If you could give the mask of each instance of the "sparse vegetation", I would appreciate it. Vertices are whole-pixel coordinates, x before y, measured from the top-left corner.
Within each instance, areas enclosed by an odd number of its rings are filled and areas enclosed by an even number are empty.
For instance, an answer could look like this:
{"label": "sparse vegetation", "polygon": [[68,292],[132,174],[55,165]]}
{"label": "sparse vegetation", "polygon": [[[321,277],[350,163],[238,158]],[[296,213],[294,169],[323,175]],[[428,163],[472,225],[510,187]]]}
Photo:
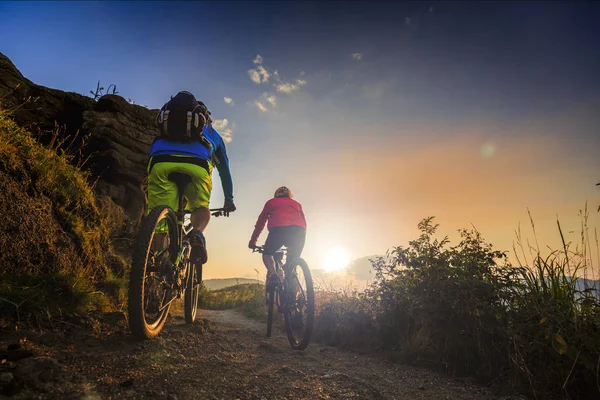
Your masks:
{"label": "sparse vegetation", "polygon": [[110,223],[95,199],[86,174],[71,163],[78,150],[56,152],[53,146],[44,147],[28,132],[16,125],[4,111],[0,109],[0,181],[3,189],[0,195],[0,207],[2,214],[0,221],[0,260],[2,267],[0,274],[0,318],[15,318],[23,322],[38,322],[61,314],[102,310],[106,311],[116,308],[124,299],[123,289],[125,265],[121,258],[114,255],[110,241]]}
{"label": "sparse vegetation", "polygon": [[[102,96],[110,94],[115,95],[120,94],[117,90],[117,86],[114,84],[109,85],[104,93],[105,88],[102,86],[98,80],[96,90],[90,90],[89,92],[94,100],[99,100]],[[135,101],[128,97],[127,100],[131,105],[137,105]],[[145,108],[148,108],[148,105],[140,105]]]}
{"label": "sparse vegetation", "polygon": [[264,303],[264,287],[260,284],[241,284],[213,291],[210,291],[203,287],[199,296],[199,308],[214,310],[220,310],[237,308],[245,306],[248,304],[254,304],[255,300],[261,298]]}
{"label": "sparse vegetation", "polygon": [[436,239],[437,227],[429,217],[420,223],[421,236],[406,247],[393,248],[387,259],[379,258],[372,260],[377,276],[375,283],[364,293],[329,294],[320,304],[315,336],[326,343],[353,349],[385,349],[396,361],[436,367],[456,375],[476,377],[486,383],[494,383],[540,398],[560,397],[566,395],[570,398],[598,398],[600,394],[599,374],[600,356],[600,303],[598,288],[577,285],[580,274],[593,265],[590,254],[584,250],[591,247],[585,242],[574,250],[566,242],[563,249],[543,256],[539,248],[532,250],[532,258],[519,260],[519,267],[510,265],[504,252],[494,250],[475,230],[461,230],[462,241],[452,248],[447,239]]}
{"label": "sparse vegetation", "polygon": [[[119,93],[115,84],[111,84],[106,90],[106,93],[104,93],[104,89],[105,90],[103,86],[101,86],[100,81],[97,81],[97,86],[95,90],[90,90],[90,95],[91,93],[93,100],[97,100],[101,97],[106,94],[111,94],[115,95]],[[111,90],[112,87],[112,92]]]}

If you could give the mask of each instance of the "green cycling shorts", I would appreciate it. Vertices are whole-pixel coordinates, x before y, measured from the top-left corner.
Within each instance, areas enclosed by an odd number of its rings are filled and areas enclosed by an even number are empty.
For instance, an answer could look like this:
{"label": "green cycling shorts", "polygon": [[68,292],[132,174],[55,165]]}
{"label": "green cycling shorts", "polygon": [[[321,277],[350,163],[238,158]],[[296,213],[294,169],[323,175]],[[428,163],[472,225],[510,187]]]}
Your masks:
{"label": "green cycling shorts", "polygon": [[191,211],[198,208],[208,208],[209,206],[212,188],[212,166],[208,163],[208,170],[201,166],[184,162],[157,162],[149,169],[148,182],[148,213],[157,206],[166,205],[177,211],[179,206],[178,201],[178,188],[176,184],[168,179],[169,174],[175,172],[184,173],[188,175],[192,178],[192,182],[185,188],[184,196],[186,201],[185,210]]}

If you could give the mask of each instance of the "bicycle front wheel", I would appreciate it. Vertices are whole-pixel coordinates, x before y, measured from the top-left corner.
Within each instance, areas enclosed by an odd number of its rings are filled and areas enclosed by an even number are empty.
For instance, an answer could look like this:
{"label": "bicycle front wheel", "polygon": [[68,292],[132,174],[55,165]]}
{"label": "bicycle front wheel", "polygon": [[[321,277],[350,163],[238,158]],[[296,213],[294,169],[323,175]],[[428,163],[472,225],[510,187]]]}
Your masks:
{"label": "bicycle front wheel", "polygon": [[306,262],[303,259],[299,258],[289,263],[285,270],[286,276],[284,290],[285,307],[284,309],[285,327],[288,339],[293,349],[298,350],[304,350],[309,344],[312,333],[314,321],[315,304],[313,283],[310,270]]}
{"label": "bicycle front wheel", "polygon": [[159,334],[165,324],[174,295],[172,287],[174,279],[174,262],[177,256],[178,242],[177,219],[175,213],[169,207],[160,206],[153,209],[142,223],[134,251],[130,276],[128,299],[129,322],[130,328],[134,336],[139,339],[149,339]]}

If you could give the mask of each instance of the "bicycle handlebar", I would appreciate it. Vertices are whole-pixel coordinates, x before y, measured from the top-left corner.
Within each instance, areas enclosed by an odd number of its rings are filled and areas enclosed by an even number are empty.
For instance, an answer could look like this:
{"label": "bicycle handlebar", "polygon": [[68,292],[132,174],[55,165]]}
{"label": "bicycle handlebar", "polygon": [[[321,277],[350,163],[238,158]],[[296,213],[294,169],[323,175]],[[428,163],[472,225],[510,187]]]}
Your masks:
{"label": "bicycle handlebar", "polygon": [[252,248],[252,252],[255,253],[255,252],[260,253],[262,254],[264,250],[264,246],[255,246]]}
{"label": "bicycle handlebar", "polygon": [[[215,209],[210,209],[211,215],[217,217],[222,216],[229,217],[229,214],[233,211],[226,211],[225,208],[219,208]],[[178,212],[175,213],[180,217],[183,215],[191,215],[192,211],[187,210],[182,213]]]}
{"label": "bicycle handlebar", "polygon": [[219,208],[215,209],[210,209],[211,215],[215,217],[221,217],[219,216],[229,217],[230,212],[232,212],[233,211],[228,211],[224,208]]}

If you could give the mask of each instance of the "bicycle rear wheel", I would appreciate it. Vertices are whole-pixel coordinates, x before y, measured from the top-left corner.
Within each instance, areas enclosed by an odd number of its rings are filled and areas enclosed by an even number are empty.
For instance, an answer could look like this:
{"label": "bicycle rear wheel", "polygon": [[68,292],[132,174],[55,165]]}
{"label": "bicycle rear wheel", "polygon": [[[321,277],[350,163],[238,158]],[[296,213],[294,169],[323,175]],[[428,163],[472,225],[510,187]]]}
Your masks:
{"label": "bicycle rear wheel", "polygon": [[184,298],[184,311],[185,321],[188,325],[194,323],[197,314],[199,293],[202,282],[202,264],[197,265],[194,263],[190,263],[190,269],[189,269]]}
{"label": "bicycle rear wheel", "polygon": [[299,258],[291,261],[286,268],[285,275],[286,275],[284,287],[285,310],[284,314],[285,322],[285,327],[288,339],[293,349],[298,350],[303,350],[308,346],[312,333],[314,322],[314,291],[312,277],[307,263],[303,259]]}
{"label": "bicycle rear wheel", "polygon": [[153,209],[143,222],[135,246],[130,277],[128,297],[129,325],[134,336],[139,339],[149,339],[159,334],[165,324],[173,297],[174,262],[177,256],[178,244],[177,217],[173,211],[167,206],[160,206]]}

